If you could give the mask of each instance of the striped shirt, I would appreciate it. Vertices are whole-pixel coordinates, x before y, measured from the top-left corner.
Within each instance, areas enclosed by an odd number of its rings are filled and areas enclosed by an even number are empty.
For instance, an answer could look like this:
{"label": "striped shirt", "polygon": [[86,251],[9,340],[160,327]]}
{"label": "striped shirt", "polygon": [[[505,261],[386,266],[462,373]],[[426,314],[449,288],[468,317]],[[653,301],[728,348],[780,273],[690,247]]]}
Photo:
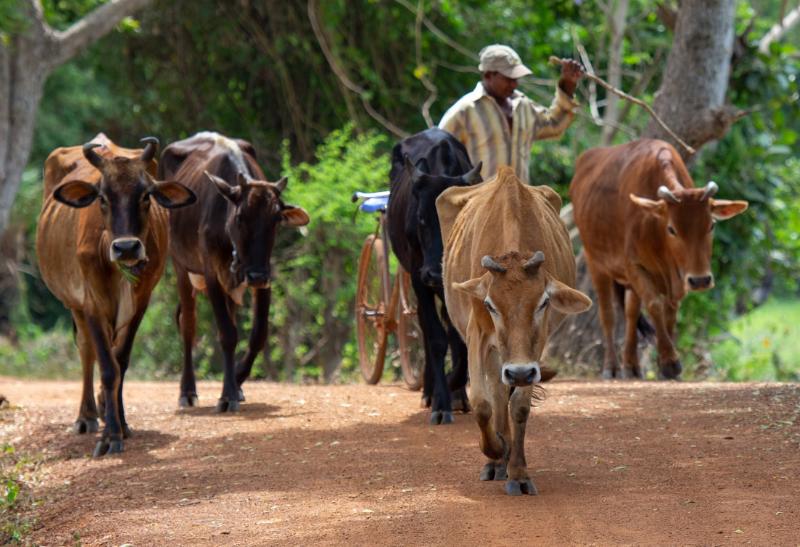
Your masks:
{"label": "striped shirt", "polygon": [[507,118],[496,101],[485,90],[480,81],[475,90],[461,97],[444,115],[438,127],[452,133],[466,148],[473,166],[479,161],[483,162],[481,173],[484,180],[494,176],[501,165],[511,166],[521,181],[529,184],[529,165],[533,140],[552,138],[562,135],[574,118],[573,110],[578,104],[556,86],[556,95],[549,109],[536,104],[521,92],[515,90],[511,98],[513,123],[510,130]]}

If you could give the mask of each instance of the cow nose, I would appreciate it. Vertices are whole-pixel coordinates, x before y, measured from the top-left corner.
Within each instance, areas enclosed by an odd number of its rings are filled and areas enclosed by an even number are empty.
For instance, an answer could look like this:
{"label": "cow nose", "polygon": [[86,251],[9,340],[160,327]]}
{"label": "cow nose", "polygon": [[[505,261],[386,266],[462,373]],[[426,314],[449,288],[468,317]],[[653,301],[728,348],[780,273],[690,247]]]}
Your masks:
{"label": "cow nose", "polygon": [[137,238],[118,238],[113,241],[111,245],[111,261],[140,259],[142,251],[142,242]]}
{"label": "cow nose", "polygon": [[501,376],[502,382],[510,386],[521,387],[528,386],[541,381],[541,372],[539,363],[534,363],[523,365],[515,365],[507,364],[502,367]]}
{"label": "cow nose", "polygon": [[265,285],[269,280],[270,276],[269,272],[264,271],[252,270],[247,270],[246,277],[248,284],[256,286]]}
{"label": "cow nose", "polygon": [[436,272],[432,269],[428,268],[422,268],[420,274],[421,280],[427,285],[434,288],[438,288],[443,286],[442,279],[442,275],[440,272]]}
{"label": "cow nose", "polygon": [[703,276],[688,276],[688,283],[691,290],[700,290],[707,289],[713,287],[713,275],[705,275]]}

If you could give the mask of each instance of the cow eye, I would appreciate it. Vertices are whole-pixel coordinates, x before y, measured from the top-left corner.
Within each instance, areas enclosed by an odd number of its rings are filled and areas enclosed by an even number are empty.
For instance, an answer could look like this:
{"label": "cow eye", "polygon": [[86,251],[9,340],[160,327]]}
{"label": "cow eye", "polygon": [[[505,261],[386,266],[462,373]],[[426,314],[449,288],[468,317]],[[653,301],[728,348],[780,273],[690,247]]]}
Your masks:
{"label": "cow eye", "polygon": [[484,300],[484,304],[487,310],[492,314],[496,314],[497,312],[493,305],[492,304],[489,300]]}
{"label": "cow eye", "polygon": [[712,221],[709,231],[712,232],[714,231],[716,223],[716,221]]}
{"label": "cow eye", "polygon": [[108,204],[108,202],[105,196],[99,193],[98,197],[98,201],[102,209],[106,208]]}
{"label": "cow eye", "polygon": [[669,234],[673,236],[676,236],[677,234],[676,230],[670,225],[668,225],[667,229]]}
{"label": "cow eye", "polygon": [[548,306],[549,302],[549,296],[547,299],[546,297],[542,303],[541,303],[537,309],[537,312],[541,312],[542,311]]}

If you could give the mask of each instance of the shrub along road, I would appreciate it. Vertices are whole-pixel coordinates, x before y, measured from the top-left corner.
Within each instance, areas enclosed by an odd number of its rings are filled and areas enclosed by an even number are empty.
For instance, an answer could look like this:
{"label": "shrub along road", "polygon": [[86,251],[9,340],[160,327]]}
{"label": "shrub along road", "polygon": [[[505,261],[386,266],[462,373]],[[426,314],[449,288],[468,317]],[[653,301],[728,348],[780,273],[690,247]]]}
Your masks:
{"label": "shrub along road", "polygon": [[22,509],[34,523],[27,537],[38,544],[147,545],[387,544],[392,545],[647,544],[797,544],[800,530],[800,386],[787,384],[623,383],[556,381],[548,386],[548,398],[532,411],[525,448],[531,475],[540,492],[538,497],[507,498],[500,482],[479,482],[477,476],[484,461],[477,447],[477,429],[471,416],[457,415],[454,426],[428,426],[427,413],[419,408],[419,395],[395,386],[301,386],[255,382],[246,385],[247,400],[238,416],[216,416],[212,410],[221,385],[207,381],[199,385],[201,408],[178,412],[176,383],[126,382],[127,417],[134,433],[121,456],[92,460],[89,455],[96,439],[67,432],[76,414],[80,387],[77,382],[41,382],[0,379],[0,391],[10,399],[11,407],[0,410],[0,439],[40,462],[27,480],[39,505]]}

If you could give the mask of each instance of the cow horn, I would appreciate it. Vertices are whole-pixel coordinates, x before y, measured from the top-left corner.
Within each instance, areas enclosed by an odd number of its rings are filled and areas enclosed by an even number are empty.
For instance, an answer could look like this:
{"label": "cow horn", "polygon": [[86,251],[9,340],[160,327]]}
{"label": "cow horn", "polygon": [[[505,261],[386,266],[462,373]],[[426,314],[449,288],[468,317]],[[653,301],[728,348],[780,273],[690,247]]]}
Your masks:
{"label": "cow horn", "polygon": [[93,149],[102,146],[100,143],[90,142],[83,145],[82,150],[85,158],[95,167],[99,169],[102,167],[104,159],[98,155]]}
{"label": "cow horn", "polygon": [[680,199],[675,196],[666,186],[663,185],[658,188],[657,196],[662,199],[674,203],[680,203]]}
{"label": "cow horn", "polygon": [[542,251],[538,251],[523,265],[523,269],[530,274],[536,273],[541,265],[544,261],[545,257]]}
{"label": "cow horn", "polygon": [[717,184],[713,181],[709,181],[706,186],[703,196],[702,195],[701,201],[709,198],[714,196],[717,192],[719,188]]}
{"label": "cow horn", "polygon": [[497,263],[493,258],[486,254],[481,260],[481,266],[491,271],[494,271],[500,273],[504,273],[508,270]]}
{"label": "cow horn", "polygon": [[150,137],[141,138],[140,142],[146,143],[145,148],[140,158],[142,162],[148,163],[154,158],[158,150],[159,144],[159,140],[155,137],[150,136]]}
{"label": "cow horn", "polygon": [[245,173],[241,172],[237,172],[237,180],[238,184],[242,187],[244,187],[248,184],[250,179],[249,178]]}
{"label": "cow horn", "polygon": [[468,172],[462,176],[462,181],[467,185],[471,185],[476,184],[482,181],[481,173],[482,165],[482,161],[479,161],[475,167],[474,167]]}
{"label": "cow horn", "polygon": [[279,193],[282,193],[285,189],[287,185],[288,181],[288,177],[284,176],[275,183],[274,183],[276,188]]}

